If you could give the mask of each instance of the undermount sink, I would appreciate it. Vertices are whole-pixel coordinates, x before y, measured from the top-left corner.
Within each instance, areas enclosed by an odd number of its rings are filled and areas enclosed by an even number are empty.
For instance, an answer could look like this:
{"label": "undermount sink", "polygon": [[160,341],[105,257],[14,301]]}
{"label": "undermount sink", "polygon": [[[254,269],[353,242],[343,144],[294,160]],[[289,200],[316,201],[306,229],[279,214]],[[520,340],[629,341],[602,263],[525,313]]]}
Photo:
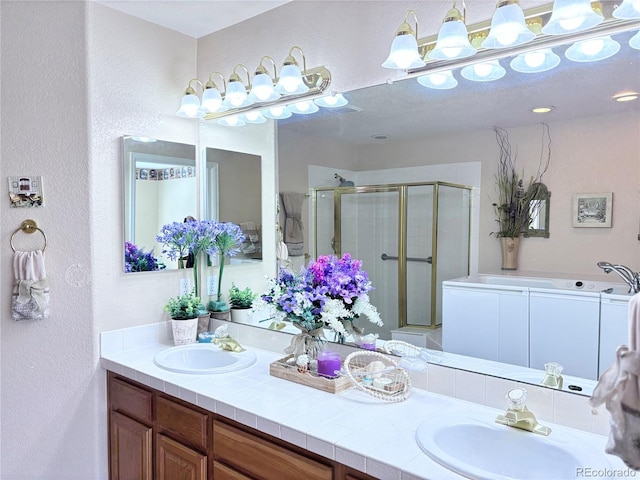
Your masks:
{"label": "undermount sink", "polygon": [[240,370],[253,365],[256,361],[256,354],[252,351],[234,352],[226,351],[211,343],[197,343],[173,347],[162,351],[155,356],[155,364],[162,368],[173,372],[199,375],[223,373]]}
{"label": "undermount sink", "polygon": [[417,429],[416,440],[421,449],[434,460],[449,469],[468,478],[480,480],[537,480],[545,478],[554,480],[571,479],[575,480],[580,469],[611,469],[611,465],[604,454],[581,437],[581,432],[567,430],[555,425],[550,435],[546,437],[514,428],[496,424],[490,414],[461,413],[445,413],[422,423]]}

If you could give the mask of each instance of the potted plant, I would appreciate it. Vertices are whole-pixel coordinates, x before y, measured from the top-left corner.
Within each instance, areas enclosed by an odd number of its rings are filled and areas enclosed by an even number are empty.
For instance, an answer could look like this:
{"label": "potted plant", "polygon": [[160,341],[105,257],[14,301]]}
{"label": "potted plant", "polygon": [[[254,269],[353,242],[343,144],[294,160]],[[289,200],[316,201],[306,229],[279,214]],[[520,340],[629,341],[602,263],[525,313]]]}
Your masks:
{"label": "potted plant", "polygon": [[502,270],[516,270],[520,237],[529,227],[532,220],[530,204],[536,195],[543,176],[549,165],[551,154],[551,143],[548,125],[543,124],[543,146],[546,139],[546,155],[541,155],[538,170],[535,176],[531,176],[525,185],[524,173],[519,174],[516,168],[517,153],[513,154],[507,131],[498,127],[494,127],[496,138],[500,151],[498,170],[496,177],[496,189],[498,196],[498,202],[493,204],[499,229],[494,235],[500,239],[502,255]]}
{"label": "potted plant", "polygon": [[197,340],[198,317],[200,312],[200,298],[196,296],[194,292],[190,292],[174,298],[170,298],[164,308],[168,313],[172,320],[172,327],[174,342],[175,345],[181,345],[193,343]]}
{"label": "potted plant", "polygon": [[254,299],[258,296],[248,287],[242,290],[237,287],[233,282],[229,292],[229,301],[231,308],[231,317],[232,321],[240,323],[250,323],[251,315],[251,309]]}

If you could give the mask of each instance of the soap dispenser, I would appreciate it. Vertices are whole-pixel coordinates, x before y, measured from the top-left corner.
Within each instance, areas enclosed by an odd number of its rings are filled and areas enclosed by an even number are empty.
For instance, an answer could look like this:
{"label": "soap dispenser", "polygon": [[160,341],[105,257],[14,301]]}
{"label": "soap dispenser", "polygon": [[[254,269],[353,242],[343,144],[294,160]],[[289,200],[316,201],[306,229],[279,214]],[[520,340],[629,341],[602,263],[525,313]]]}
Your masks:
{"label": "soap dispenser", "polygon": [[544,365],[546,374],[544,378],[541,383],[542,385],[557,389],[562,389],[563,382],[563,378],[561,375],[563,368],[561,365],[555,362],[549,362]]}

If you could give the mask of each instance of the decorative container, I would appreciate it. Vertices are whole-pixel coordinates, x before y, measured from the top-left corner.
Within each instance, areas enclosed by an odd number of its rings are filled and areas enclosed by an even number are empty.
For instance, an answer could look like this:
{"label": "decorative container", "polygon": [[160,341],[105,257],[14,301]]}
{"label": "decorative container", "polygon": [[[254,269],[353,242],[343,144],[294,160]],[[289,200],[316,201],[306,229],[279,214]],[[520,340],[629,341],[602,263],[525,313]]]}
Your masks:
{"label": "decorative container", "polygon": [[251,324],[252,317],[252,313],[253,313],[251,308],[231,308],[231,321],[238,323],[247,324]]}
{"label": "decorative container", "polygon": [[519,237],[511,238],[513,237],[500,237],[500,241],[502,254],[502,270],[517,270],[518,266],[518,255],[520,239]]}
{"label": "decorative container", "polygon": [[196,342],[197,338],[198,322],[198,318],[194,318],[192,319],[179,319],[181,320],[172,319],[172,326],[174,345],[184,345]]}
{"label": "decorative container", "polygon": [[269,371],[272,376],[280,378],[327,392],[335,394],[351,388],[352,384],[348,378],[340,376],[333,378],[327,378],[319,375],[315,372],[309,371],[302,373],[298,371],[298,367],[295,363],[293,355],[288,356],[271,363]]}

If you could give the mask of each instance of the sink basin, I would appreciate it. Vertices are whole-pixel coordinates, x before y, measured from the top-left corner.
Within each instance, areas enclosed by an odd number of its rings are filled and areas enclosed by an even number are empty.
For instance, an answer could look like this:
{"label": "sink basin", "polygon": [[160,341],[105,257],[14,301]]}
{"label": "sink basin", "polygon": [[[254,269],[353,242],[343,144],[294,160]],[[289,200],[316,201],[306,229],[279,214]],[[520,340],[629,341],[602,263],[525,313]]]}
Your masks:
{"label": "sink basin", "polygon": [[554,426],[551,434],[547,437],[501,425],[495,424],[491,413],[476,414],[462,413],[446,413],[426,421],[419,426],[416,433],[416,441],[423,451],[438,463],[455,472],[472,479],[485,480],[503,480],[576,479],[577,473],[587,468],[600,469],[611,469],[611,465],[603,452],[596,449],[586,437],[581,438],[581,433]]}
{"label": "sink basin", "polygon": [[256,363],[256,356],[254,352],[247,350],[243,352],[232,352],[223,350],[214,344],[206,343],[196,343],[188,345],[177,346],[164,350],[155,356],[155,364],[162,368],[173,372],[191,374],[209,374],[224,373],[244,369]]}

